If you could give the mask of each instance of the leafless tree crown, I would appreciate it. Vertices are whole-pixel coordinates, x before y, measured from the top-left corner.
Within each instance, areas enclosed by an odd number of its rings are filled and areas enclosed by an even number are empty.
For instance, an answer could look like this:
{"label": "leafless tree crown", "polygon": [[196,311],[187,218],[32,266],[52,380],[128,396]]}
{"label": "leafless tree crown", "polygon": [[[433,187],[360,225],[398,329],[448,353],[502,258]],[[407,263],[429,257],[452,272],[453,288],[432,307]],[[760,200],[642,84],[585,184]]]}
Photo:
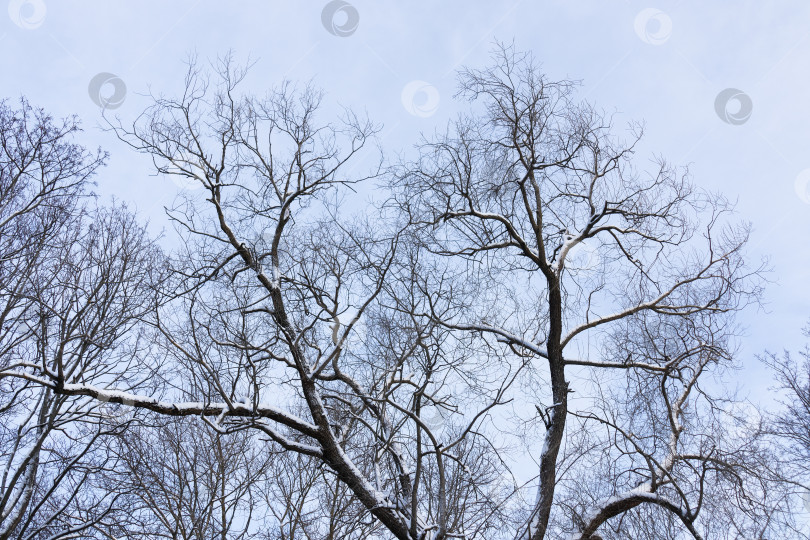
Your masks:
{"label": "leafless tree crown", "polygon": [[[413,158],[386,165],[377,147],[378,126],[347,109],[331,122],[321,118],[321,92],[287,83],[261,97],[241,91],[247,71],[225,56],[208,72],[191,61],[181,97],[158,97],[134,122],[110,127],[127,146],[152,158],[155,170],[189,188],[167,212],[182,242],[162,251],[124,207],[95,208],[85,186],[105,159],[70,142],[78,128],[73,120],[61,125],[27,105],[0,108],[0,383],[3,387],[0,538],[397,538],[402,540],[596,538],[761,538],[785,530],[791,498],[764,428],[721,383],[734,366],[735,312],[759,299],[762,268],[745,261],[746,226],[735,224],[727,201],[692,184],[686,171],[658,158],[640,165],[634,155],[642,126],[617,131],[610,116],[578,98],[576,83],[548,81],[530,55],[500,46],[490,68],[461,71],[459,96],[471,105],[440,134],[418,144]],[[374,180],[383,202],[353,214],[340,204]]]}

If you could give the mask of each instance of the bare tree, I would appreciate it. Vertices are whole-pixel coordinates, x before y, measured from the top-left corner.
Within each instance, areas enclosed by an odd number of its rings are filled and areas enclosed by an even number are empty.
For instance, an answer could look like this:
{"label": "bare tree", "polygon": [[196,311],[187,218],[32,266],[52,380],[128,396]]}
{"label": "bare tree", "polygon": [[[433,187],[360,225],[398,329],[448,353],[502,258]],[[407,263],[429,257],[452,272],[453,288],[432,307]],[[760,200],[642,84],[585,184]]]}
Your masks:
{"label": "bare tree", "polygon": [[[686,406],[699,395],[713,407],[712,397],[699,385],[706,373],[731,361],[726,329],[714,330],[731,314],[758,297],[757,268],[748,268],[742,254],[748,230],[723,223],[731,207],[720,197],[695,188],[683,173],[659,158],[651,172],[637,171],[631,159],[642,130],[631,125],[628,143],[614,136],[610,118],[586,103],[576,102],[573,83],[547,81],[529,56],[503,46],[493,68],[462,72],[460,95],[474,102],[475,111],[450,124],[447,134],[423,143],[418,161],[404,164],[394,181],[395,203],[407,216],[426,252],[465,283],[476,282],[473,302],[449,316],[433,309],[428,316],[445,328],[467,332],[500,344],[532,362],[537,377],[536,412],[542,423],[537,496],[519,536],[535,540],[558,535],[567,528],[576,538],[592,538],[607,521],[641,505],[654,505],[675,515],[692,537],[700,538],[698,517],[704,502],[706,474],[738,476],[755,463],[712,443],[711,433],[693,419],[697,433],[687,433]],[[583,429],[605,428],[606,436],[595,444],[609,467],[603,497],[577,496],[554,508],[558,486],[586,454],[581,446],[560,466],[572,417],[581,419]],[[596,382],[618,375],[627,380],[627,391],[616,408],[616,396],[591,391],[593,385],[570,383],[571,370]],[[424,287],[428,298],[440,298],[445,284],[425,278]],[[635,419],[643,422],[641,433],[630,431]],[[574,408],[570,395],[581,396]]]}
{"label": "bare tree", "polygon": [[271,472],[268,480],[263,485],[265,506],[272,518],[267,526],[269,530],[268,538],[275,540],[290,540],[295,538],[316,539],[353,539],[376,538],[384,535],[382,524],[370,518],[368,512],[353,495],[346,485],[338,480],[320,461],[311,457],[282,451],[274,455]]}
{"label": "bare tree", "polygon": [[159,417],[139,419],[119,436],[108,440],[111,451],[117,458],[119,465],[105,477],[107,491],[127,494],[122,506],[126,509],[126,517],[104,529],[112,537],[124,536],[128,538],[161,538],[194,540],[259,538],[262,531],[253,521],[264,514],[258,506],[261,500],[260,488],[267,472],[271,455],[263,445],[255,445],[249,433],[241,432],[222,437],[199,422],[187,422],[182,419]]}
{"label": "bare tree", "polygon": [[103,152],[90,152],[71,141],[79,129],[75,118],[58,122],[22,100],[19,110],[0,102],[0,385],[3,391],[0,403],[0,428],[2,479],[0,486],[0,538],[77,538],[110,513],[118,496],[91,489],[94,473],[109,464],[97,442],[106,435],[118,433],[118,428],[100,422],[100,404],[67,396],[42,381],[111,377],[111,367],[127,352],[118,348],[120,338],[130,331],[142,292],[138,290],[141,275],[154,260],[141,230],[124,208],[98,210],[87,207],[89,180],[106,159]]}
{"label": "bare tree", "polygon": [[[235,93],[245,73],[227,60],[220,64],[215,83],[192,65],[180,100],[159,99],[130,129],[116,128],[123,140],[152,157],[160,173],[183,177],[201,187],[168,212],[184,236],[185,247],[171,262],[175,279],[165,292],[171,300],[160,306],[151,320],[172,363],[165,372],[146,355],[142,369],[160,373],[166,383],[157,396],[105,390],[91,384],[52,384],[68,395],[85,395],[177,416],[201,416],[222,434],[249,428],[260,431],[279,447],[322,464],[327,472],[312,496],[349,491],[362,509],[359,520],[375,520],[399,538],[444,537],[471,528],[494,531],[498,525],[480,516],[493,513],[491,501],[478,493],[494,464],[481,447],[492,443],[474,432],[486,412],[499,403],[521,369],[471,352],[468,344],[418,314],[426,309],[411,259],[397,259],[404,232],[361,219],[343,217],[332,198],[357,181],[378,175],[379,163],[364,147],[377,128],[347,111],[338,125],[318,124],[315,116],[322,96],[308,87],[299,92],[287,84],[263,100]],[[477,413],[457,425],[448,420],[444,436],[427,420],[457,412],[449,396],[466,394]],[[312,522],[335,532],[337,508],[356,508],[341,501]],[[351,158],[365,159],[372,171],[359,177],[347,176],[346,165]],[[463,495],[478,497],[476,504],[448,506]],[[504,379],[488,385],[497,370]]]}
{"label": "bare tree", "polygon": [[761,538],[780,529],[787,510],[776,464],[759,416],[738,397],[719,387],[716,377],[730,364],[729,319],[712,314],[710,321],[703,315],[677,319],[649,316],[626,322],[605,343],[605,347],[664,369],[635,369],[624,378],[623,388],[603,380],[597,384],[593,407],[569,413],[579,422],[577,427],[587,433],[588,447],[575,446],[565,458],[579,461],[577,469],[588,473],[570,474],[558,484],[560,505],[570,513],[582,536],[595,534],[598,528],[603,538],[650,538],[690,536],[700,538]]}
{"label": "bare tree", "polygon": [[[798,514],[803,514],[802,518],[789,520],[790,534],[796,537],[810,538],[810,346],[806,346],[798,353],[799,359],[787,351],[780,355],[768,353],[762,358],[776,374],[778,389],[782,391],[782,409],[768,420],[768,432],[776,437],[775,442],[786,462],[783,476],[790,498],[789,503],[794,517]],[[810,338],[810,324],[804,330],[804,336]]]}
{"label": "bare tree", "polygon": [[[418,159],[387,169],[372,144],[379,127],[347,110],[333,123],[320,121],[321,93],[286,83],[261,98],[240,92],[246,72],[226,56],[208,74],[191,61],[181,97],[161,97],[131,124],[111,125],[123,142],[152,158],[156,171],[192,188],[167,212],[182,240],[166,262],[130,220],[104,249],[110,270],[97,280],[103,313],[88,308],[76,317],[108,337],[90,339],[88,354],[50,354],[47,361],[5,364],[3,377],[87,407],[122,405],[137,411],[131,421],[114,424],[127,432],[111,446],[118,463],[98,493],[119,492],[130,524],[103,523],[92,530],[114,538],[141,524],[154,536],[178,537],[383,538],[434,540],[485,538],[725,537],[772,534],[782,510],[774,500],[774,479],[759,468],[770,457],[755,426],[744,437],[723,428],[731,417],[720,406],[735,401],[710,381],[733,366],[734,313],[759,297],[758,267],[750,268],[742,257],[748,229],[728,223],[729,203],[692,185],[684,173],[658,159],[651,173],[637,171],[631,157],[642,130],[632,125],[628,144],[616,137],[609,117],[575,98],[575,84],[547,81],[527,56],[502,47],[490,69],[461,73],[461,95],[472,100],[471,112],[449,125],[446,133],[420,145]],[[349,216],[343,206],[359,182],[383,177],[387,203]],[[261,495],[267,515],[253,517]],[[96,266],[76,263],[77,275],[90,271]],[[247,513],[256,528],[234,521]],[[142,421],[168,416],[151,429]],[[72,293],[47,287],[59,299]],[[130,481],[114,481],[125,470]],[[724,530],[711,522],[721,515]]]}

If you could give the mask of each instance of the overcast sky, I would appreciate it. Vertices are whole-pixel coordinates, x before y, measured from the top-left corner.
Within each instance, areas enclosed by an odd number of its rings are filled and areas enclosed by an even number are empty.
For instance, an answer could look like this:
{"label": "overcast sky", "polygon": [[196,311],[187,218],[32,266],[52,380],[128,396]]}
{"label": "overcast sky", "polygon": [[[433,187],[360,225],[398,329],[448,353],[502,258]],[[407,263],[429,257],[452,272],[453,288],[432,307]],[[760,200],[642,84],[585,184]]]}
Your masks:
{"label": "overcast sky", "polygon": [[233,50],[237,59],[257,61],[246,85],[260,93],[286,79],[314,82],[327,91],[326,117],[340,105],[367,111],[371,118],[383,124],[383,143],[390,153],[408,152],[420,133],[440,128],[462,107],[454,100],[455,72],[461,65],[485,66],[494,40],[513,42],[520,49],[532,51],[551,79],[571,78],[583,81],[581,96],[616,114],[620,124],[633,119],[646,122],[646,135],[637,157],[643,163],[657,153],[680,165],[689,165],[695,182],[738,201],[739,218],[754,224],[750,256],[771,258],[773,284],[766,290],[767,310],[751,310],[742,318],[749,334],[742,343],[741,358],[747,367],[740,378],[759,394],[768,383],[753,355],[766,349],[798,348],[802,342],[800,331],[810,317],[810,76],[810,4],[807,0],[698,2],[574,1],[396,1],[216,2],[212,0],[114,1],[1,0],[8,5],[7,13],[0,12],[0,97],[15,99],[21,95],[58,116],[78,114],[86,129],[82,140],[89,146],[100,145],[111,153],[110,165],[98,178],[100,194],[128,201],[159,228],[163,209],[182,187],[152,175],[148,158],[134,154],[101,128],[101,101],[124,119],[131,118],[147,105],[146,91],[170,94],[181,89],[185,59],[195,51],[204,60]]}

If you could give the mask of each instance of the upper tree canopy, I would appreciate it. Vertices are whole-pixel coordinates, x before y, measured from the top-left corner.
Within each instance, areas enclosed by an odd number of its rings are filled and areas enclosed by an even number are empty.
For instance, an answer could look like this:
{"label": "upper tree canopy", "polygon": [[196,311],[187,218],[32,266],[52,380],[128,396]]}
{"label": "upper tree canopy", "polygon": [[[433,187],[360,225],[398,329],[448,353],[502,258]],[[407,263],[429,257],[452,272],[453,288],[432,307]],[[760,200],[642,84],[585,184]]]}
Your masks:
{"label": "upper tree canopy", "polygon": [[[390,538],[428,540],[459,538],[759,538],[787,526],[789,498],[759,427],[747,421],[730,430],[735,399],[715,383],[734,365],[735,313],[760,297],[760,268],[745,261],[746,226],[734,223],[727,200],[694,186],[685,171],[659,158],[648,163],[633,156],[642,128],[616,129],[610,116],[577,98],[575,83],[548,81],[530,55],[499,47],[489,68],[460,72],[460,94],[471,106],[441,133],[418,144],[413,159],[367,167],[379,127],[348,110],[330,122],[320,117],[321,92],[287,83],[261,97],[241,92],[245,71],[226,56],[209,73],[191,62],[181,97],[160,97],[132,123],[110,126],[129,147],[151,157],[156,172],[197,186],[167,210],[183,245],[163,254],[123,209],[101,212],[92,226],[83,221],[84,206],[66,206],[60,214],[73,224],[74,248],[28,253],[18,240],[15,264],[27,269],[65,260],[69,276],[41,283],[32,271],[0,271],[10,318],[0,337],[0,381],[20,390],[4,404],[18,416],[37,394],[58,402],[59,413],[80,412],[61,432],[86,442],[88,425],[99,433],[86,448],[105,449],[104,460],[82,465],[108,481],[93,484],[92,492],[114,500],[65,517],[65,523],[85,520],[88,537],[173,534],[185,538]],[[0,193],[0,223],[35,224],[39,218],[34,196],[23,190],[13,200]],[[374,179],[384,202],[355,216],[339,206],[343,193]],[[75,172],[52,180],[55,194],[102,163],[65,146]],[[4,501],[43,480],[25,463],[19,487],[2,485]],[[37,516],[36,497],[16,498],[16,516]],[[67,459],[33,444],[32,464]],[[21,167],[9,159],[2,163],[3,194],[16,173]],[[38,145],[26,142],[39,172],[47,169]],[[24,529],[22,517],[10,521],[3,512],[7,535]],[[3,118],[3,140],[14,134],[16,122]],[[115,403],[135,411],[122,419]],[[15,454],[3,455],[8,464],[21,462]],[[50,137],[61,145],[68,131]]]}

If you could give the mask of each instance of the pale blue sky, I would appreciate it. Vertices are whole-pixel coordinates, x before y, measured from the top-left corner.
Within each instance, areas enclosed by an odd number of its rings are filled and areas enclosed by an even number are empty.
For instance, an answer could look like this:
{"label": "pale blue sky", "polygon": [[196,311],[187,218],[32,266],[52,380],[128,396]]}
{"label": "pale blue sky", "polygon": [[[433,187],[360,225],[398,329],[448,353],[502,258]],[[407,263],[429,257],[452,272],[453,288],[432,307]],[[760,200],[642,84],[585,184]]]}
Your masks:
{"label": "pale blue sky", "polygon": [[[741,379],[760,391],[767,382],[752,355],[765,349],[797,348],[801,343],[800,329],[810,317],[810,188],[806,185],[810,170],[810,4],[806,0],[697,2],[577,1],[451,2],[354,0],[333,20],[340,28],[354,12],[360,18],[356,29],[344,38],[330,34],[321,22],[326,1],[289,2],[113,1],[1,0],[10,9],[0,11],[0,96],[15,99],[21,94],[57,115],[78,114],[85,123],[84,143],[102,146],[112,153],[110,165],[99,178],[99,193],[129,201],[156,224],[163,223],[161,212],[181,188],[169,181],[151,176],[149,159],[135,155],[108,133],[100,131],[101,111],[88,95],[88,84],[98,72],[113,73],[126,83],[127,97],[114,113],[129,119],[144,107],[146,91],[173,93],[181,88],[185,58],[195,50],[203,60],[233,49],[239,60],[258,60],[246,85],[260,93],[285,78],[313,81],[328,92],[326,116],[339,104],[363,110],[383,126],[384,145],[390,153],[408,152],[420,132],[442,127],[460,108],[454,101],[454,71],[460,65],[484,66],[493,40],[514,41],[518,48],[533,51],[551,77],[583,80],[582,96],[609,110],[617,110],[619,121],[644,120],[648,132],[637,157],[644,162],[654,151],[681,165],[689,164],[696,183],[738,200],[739,218],[754,223],[751,257],[770,256],[774,283],[766,290],[767,312],[750,311],[742,318],[750,333],[743,343],[742,358],[748,366]],[[750,97],[753,109],[748,120],[738,125],[726,123],[715,112],[715,97],[726,88],[737,88]],[[417,93],[425,101],[403,102],[403,89],[423,87],[411,81],[425,81],[431,94]]]}

